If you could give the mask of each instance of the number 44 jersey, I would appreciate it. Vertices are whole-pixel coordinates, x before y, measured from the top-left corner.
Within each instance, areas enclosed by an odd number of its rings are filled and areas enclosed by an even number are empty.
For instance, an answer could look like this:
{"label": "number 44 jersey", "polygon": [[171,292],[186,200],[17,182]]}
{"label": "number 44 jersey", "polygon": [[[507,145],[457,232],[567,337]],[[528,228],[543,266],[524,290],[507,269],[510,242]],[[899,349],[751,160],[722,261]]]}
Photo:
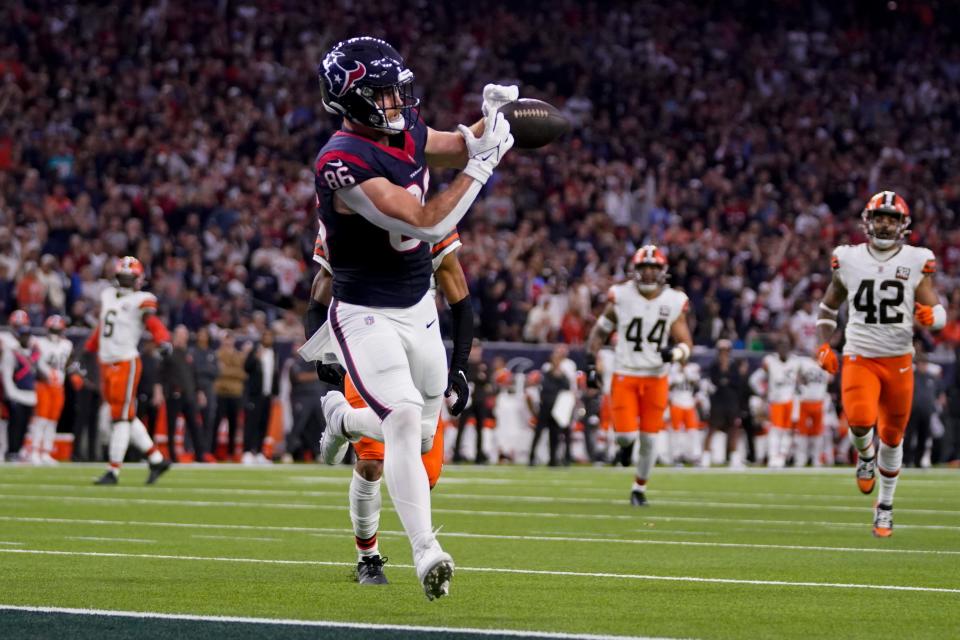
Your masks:
{"label": "number 44 jersey", "polygon": [[865,244],[839,246],[833,251],[832,269],[847,290],[848,318],[845,330],[844,354],[873,358],[890,357],[913,353],[914,315],[915,290],[924,276],[935,273],[936,265],[934,253],[927,248],[905,245],[890,256],[881,259],[875,256]]}
{"label": "number 44 jersey", "polygon": [[684,293],[665,286],[656,297],[648,299],[639,292],[633,281],[612,286],[607,294],[617,316],[617,342],[615,352],[615,371],[619,374],[646,377],[659,377],[667,374],[667,369],[659,352],[667,346],[671,326],[687,308],[687,297]]}

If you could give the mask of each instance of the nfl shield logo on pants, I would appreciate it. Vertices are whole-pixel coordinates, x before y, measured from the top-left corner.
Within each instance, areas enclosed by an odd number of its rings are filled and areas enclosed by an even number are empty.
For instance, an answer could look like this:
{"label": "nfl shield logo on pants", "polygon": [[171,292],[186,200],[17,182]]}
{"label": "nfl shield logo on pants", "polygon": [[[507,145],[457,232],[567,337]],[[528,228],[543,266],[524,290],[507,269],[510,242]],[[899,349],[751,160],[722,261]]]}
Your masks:
{"label": "nfl shield logo on pants", "polygon": [[367,325],[373,325],[375,320],[373,316],[369,315],[364,318],[366,326]]}

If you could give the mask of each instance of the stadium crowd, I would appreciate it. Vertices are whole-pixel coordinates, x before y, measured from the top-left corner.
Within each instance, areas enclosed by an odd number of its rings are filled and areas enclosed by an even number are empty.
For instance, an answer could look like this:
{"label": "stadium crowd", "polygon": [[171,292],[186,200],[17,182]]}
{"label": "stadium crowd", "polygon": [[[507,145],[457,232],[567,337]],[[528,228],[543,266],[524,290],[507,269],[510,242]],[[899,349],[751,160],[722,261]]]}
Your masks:
{"label": "stadium crowd", "polygon": [[73,326],[94,326],[96,299],[110,280],[113,256],[135,255],[143,262],[166,324],[257,340],[269,330],[281,340],[302,338],[299,317],[312,280],[315,222],[312,157],[338,124],[319,105],[315,67],[329,43],[355,33],[378,34],[398,44],[416,73],[426,121],[441,130],[478,118],[482,82],[493,79],[518,83],[523,96],[543,98],[560,107],[574,125],[569,137],[538,152],[512,152],[462,224],[462,261],[476,306],[479,339],[583,344],[611,283],[623,277],[629,257],[640,244],[656,241],[670,257],[672,283],[689,294],[695,344],[709,346],[726,337],[737,348],[768,349],[772,334],[790,328],[803,343],[802,322],[827,282],[831,246],[862,240],[858,215],[868,194],[887,187],[907,195],[913,214],[913,242],[931,247],[941,261],[937,284],[948,297],[949,324],[932,346],[947,354],[960,346],[960,46],[946,36],[960,10],[918,1],[887,9],[880,3],[700,2],[586,4],[569,0],[480,10],[454,1],[421,4],[398,14],[391,3],[338,1],[308,5],[274,2],[129,2],[99,6],[67,2],[4,3],[0,15],[0,318],[21,307],[38,327],[51,312],[65,314]]}

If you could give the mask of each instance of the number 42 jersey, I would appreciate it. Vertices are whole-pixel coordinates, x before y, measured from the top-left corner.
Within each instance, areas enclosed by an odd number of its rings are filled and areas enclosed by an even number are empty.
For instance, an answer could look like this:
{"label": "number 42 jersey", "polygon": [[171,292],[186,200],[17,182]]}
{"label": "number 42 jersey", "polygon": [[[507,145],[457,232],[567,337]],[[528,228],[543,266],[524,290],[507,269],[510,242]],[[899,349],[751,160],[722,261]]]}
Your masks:
{"label": "number 42 jersey", "polygon": [[617,342],[615,352],[615,371],[619,374],[646,377],[660,377],[667,374],[667,369],[659,352],[667,346],[671,326],[687,307],[687,297],[684,293],[665,286],[656,297],[648,299],[639,292],[633,281],[612,286],[607,294],[617,316]]}
{"label": "number 42 jersey", "polygon": [[913,344],[915,291],[923,277],[937,272],[934,253],[927,248],[904,245],[894,254],[880,260],[869,249],[867,243],[855,245],[842,245],[833,250],[832,269],[847,290],[848,318],[845,330],[844,354],[873,358],[891,357],[914,353]]}

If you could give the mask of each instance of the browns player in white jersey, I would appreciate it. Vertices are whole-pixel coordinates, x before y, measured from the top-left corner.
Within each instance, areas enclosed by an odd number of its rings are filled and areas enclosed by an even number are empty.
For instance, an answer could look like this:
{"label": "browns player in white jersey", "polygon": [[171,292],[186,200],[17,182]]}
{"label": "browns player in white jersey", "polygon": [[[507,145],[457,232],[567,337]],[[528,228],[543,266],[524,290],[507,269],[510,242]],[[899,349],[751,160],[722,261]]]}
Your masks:
{"label": "browns player in white jersey", "polygon": [[669,385],[669,409],[671,425],[670,436],[670,456],[674,462],[699,461],[702,455],[701,432],[701,421],[697,409],[697,393],[700,389],[702,380],[700,365],[693,362],[686,363],[676,362],[670,366],[668,377]]}
{"label": "browns player in white jersey", "polygon": [[[621,463],[628,464],[639,433],[640,449],[638,467],[631,494],[631,504],[638,507],[647,504],[645,493],[648,477],[656,456],[656,436],[664,427],[664,414],[668,404],[668,365],[672,362],[686,363],[691,353],[692,339],[686,322],[687,298],[685,294],[666,285],[668,266],[665,255],[654,245],[646,245],[637,251],[632,260],[634,280],[610,287],[608,305],[592,330],[588,344],[587,383],[595,387],[599,384],[595,363],[596,354],[613,331],[618,333],[611,393],[614,428],[621,451]],[[671,338],[676,346],[666,346]]]}
{"label": "browns player in white jersey", "polygon": [[30,461],[34,464],[57,464],[51,455],[57,427],[65,401],[65,370],[74,346],[70,340],[62,336],[67,324],[60,315],[52,315],[44,322],[49,335],[37,338],[34,343],[39,353],[38,366],[39,375],[36,385],[37,403],[30,427],[32,447]]}
{"label": "browns player in white jersey", "polygon": [[[904,240],[909,233],[910,211],[904,199],[892,191],[883,191],[871,197],[862,214],[863,227],[868,239],[866,243],[836,247],[832,257],[833,278],[820,305],[817,361],[827,373],[834,374],[840,369],[838,359],[830,344],[840,306],[846,301],[848,308],[841,379],[842,406],[850,427],[851,441],[859,453],[856,471],[857,486],[865,495],[873,492],[876,468],[880,471],[880,490],[875,508],[873,532],[876,537],[890,537],[893,528],[892,503],[903,456],[902,441],[911,410],[913,391],[913,336],[915,326],[939,331],[946,323],[946,312],[939,299],[932,278],[936,270],[935,256],[929,249],[905,244]],[[873,441],[875,430],[880,439],[879,451],[875,452]]]}
{"label": "browns player in white jersey", "polygon": [[144,424],[136,417],[136,392],[142,368],[138,347],[141,336],[145,329],[151,333],[162,352],[170,350],[170,333],[156,316],[157,300],[152,293],[141,291],[144,270],[140,261],[133,257],[127,256],[117,260],[115,270],[116,286],[106,288],[101,295],[101,305],[98,325],[85,344],[86,351],[97,352],[100,365],[102,398],[109,404],[113,423],[109,447],[109,465],[107,471],[94,484],[116,485],[121,466],[130,442],[144,453],[148,461],[150,472],[146,484],[152,484],[170,465],[153,443]]}
{"label": "browns player in white jersey", "polygon": [[799,361],[797,382],[798,408],[798,416],[796,430],[796,447],[794,461],[794,467],[804,467],[809,461],[817,468],[822,465],[821,457],[823,446],[825,403],[828,397],[828,386],[833,377],[821,369],[811,357],[801,357]]}
{"label": "browns player in white jersey", "polygon": [[768,466],[772,468],[784,468],[791,443],[792,415],[795,398],[799,359],[791,351],[791,341],[789,336],[785,334],[777,339],[776,346],[777,354],[767,354],[762,360],[760,367],[751,374],[749,381],[752,391],[766,400],[770,425]]}

